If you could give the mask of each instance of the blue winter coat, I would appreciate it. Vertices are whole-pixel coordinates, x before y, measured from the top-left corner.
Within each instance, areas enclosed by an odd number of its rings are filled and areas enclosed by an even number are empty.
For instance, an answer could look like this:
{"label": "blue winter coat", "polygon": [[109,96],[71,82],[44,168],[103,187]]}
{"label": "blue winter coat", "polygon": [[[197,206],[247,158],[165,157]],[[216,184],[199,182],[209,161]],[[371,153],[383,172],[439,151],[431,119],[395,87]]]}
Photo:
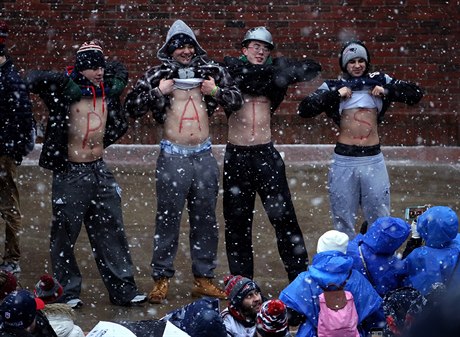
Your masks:
{"label": "blue winter coat", "polygon": [[415,249],[405,258],[406,285],[414,287],[424,295],[428,295],[434,283],[442,283],[448,285],[449,282],[460,281],[460,265],[456,270],[454,276],[454,268],[459,261],[460,247],[460,240],[458,237],[458,220],[457,216],[453,210],[444,206],[436,206],[430,208],[417,218],[417,229],[426,245]]}
{"label": "blue winter coat", "polygon": [[312,262],[308,270],[298,275],[296,279],[283,290],[278,298],[286,304],[286,306],[307,317],[306,321],[300,325],[299,329],[296,336],[301,337],[315,337],[318,323],[319,305],[319,296],[324,290],[320,287],[325,287],[332,283],[340,285],[350,276],[345,285],[344,289],[349,291],[353,294],[357,311],[359,318],[359,323],[373,314],[382,311],[382,299],[364,276],[356,270],[352,270],[353,263],[353,259],[338,251],[326,251],[315,255]]}
{"label": "blue winter coat", "polygon": [[[382,296],[387,292],[398,288],[402,286],[404,277],[404,262],[394,254],[406,240],[410,232],[410,225],[401,219],[392,217],[383,217],[376,220],[364,235],[360,234],[353,239],[348,245],[347,254],[353,258],[353,268],[361,272],[374,286],[377,292]],[[361,251],[362,255],[360,255],[359,246]]]}

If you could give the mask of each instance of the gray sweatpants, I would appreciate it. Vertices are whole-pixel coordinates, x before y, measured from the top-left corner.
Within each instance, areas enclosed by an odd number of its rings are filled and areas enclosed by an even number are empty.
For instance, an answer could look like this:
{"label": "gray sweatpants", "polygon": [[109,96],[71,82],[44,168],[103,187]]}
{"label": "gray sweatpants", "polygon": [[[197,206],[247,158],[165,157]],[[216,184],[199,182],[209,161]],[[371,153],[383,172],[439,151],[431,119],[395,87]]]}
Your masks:
{"label": "gray sweatpants", "polygon": [[372,156],[359,157],[345,156],[333,153],[333,162],[330,167],[328,180],[329,190],[329,195],[334,228],[349,235],[351,241],[355,236],[355,227],[357,220],[359,207],[361,207],[364,218],[371,225],[377,218],[390,215],[390,185],[389,178],[382,153]]}
{"label": "gray sweatpants", "polygon": [[91,163],[83,163],[69,164],[69,171],[65,173],[54,173],[52,187],[52,203],[53,215],[50,248],[53,273],[64,289],[63,301],[80,297],[82,278],[75,256],[74,247],[84,222],[96,263],[103,281],[108,291],[112,303],[118,305],[128,305],[130,301],[138,292],[134,279],[132,269],[132,262],[123,224],[121,202],[121,190],[103,160],[99,160]]}
{"label": "gray sweatpants", "polygon": [[190,230],[189,236],[193,275],[197,277],[214,277],[214,271],[216,264],[218,241],[218,227],[215,214],[218,190],[219,172],[217,162],[209,148],[203,152],[188,154],[166,153],[163,149],[160,153],[157,161],[156,176],[157,205],[156,224],[154,239],[154,248],[152,260],[152,275],[155,280],[161,277],[172,277],[175,272],[173,264],[178,249],[181,219],[184,206],[186,201],[189,214]]}

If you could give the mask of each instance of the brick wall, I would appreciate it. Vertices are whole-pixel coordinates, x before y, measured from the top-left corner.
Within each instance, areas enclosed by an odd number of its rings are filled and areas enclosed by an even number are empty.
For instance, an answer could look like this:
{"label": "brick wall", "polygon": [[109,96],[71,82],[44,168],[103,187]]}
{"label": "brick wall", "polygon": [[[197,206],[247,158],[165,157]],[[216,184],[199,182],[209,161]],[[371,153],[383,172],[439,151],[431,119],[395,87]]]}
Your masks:
{"label": "brick wall", "polygon": [[[106,54],[117,58],[126,64],[130,72],[130,85],[150,66],[157,64],[156,52],[163,43],[170,24],[177,19],[182,19],[193,28],[201,44],[212,58],[220,60],[226,55],[238,56],[240,41],[246,30],[255,26],[266,25],[272,33],[276,45],[275,54],[296,58],[306,56],[319,60],[324,70],[319,79],[290,88],[288,95],[273,118],[273,138],[279,143],[334,143],[336,130],[334,125],[322,115],[312,119],[302,119],[295,114],[300,99],[319,86],[324,78],[336,77],[339,71],[337,57],[341,42],[352,37],[362,39],[370,49],[374,69],[383,71],[397,78],[418,82],[426,91],[426,96],[415,108],[396,104],[388,111],[386,121],[379,131],[384,145],[437,145],[460,146],[460,124],[459,120],[460,84],[459,35],[460,7],[457,1],[415,0],[337,0],[331,1],[287,0],[279,1],[267,0],[246,2],[240,1],[186,1],[148,1],[108,0],[90,1],[32,0],[26,1],[0,0],[0,19],[8,21],[11,31],[8,45],[17,65],[25,71],[34,68],[61,70],[73,63],[75,48],[82,42],[94,37],[104,41]],[[132,123],[129,133],[122,139],[121,143],[158,143],[162,130],[147,116]],[[215,143],[226,143],[226,119],[222,112],[217,112],[212,119],[212,135]],[[46,119],[46,109],[34,98],[37,120]]]}

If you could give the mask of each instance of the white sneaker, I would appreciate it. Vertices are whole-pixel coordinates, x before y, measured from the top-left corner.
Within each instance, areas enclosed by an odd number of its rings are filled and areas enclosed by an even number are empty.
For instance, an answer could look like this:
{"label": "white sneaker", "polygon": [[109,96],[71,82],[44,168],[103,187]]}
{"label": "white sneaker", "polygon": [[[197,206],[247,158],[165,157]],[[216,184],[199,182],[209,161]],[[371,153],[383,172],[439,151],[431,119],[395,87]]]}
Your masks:
{"label": "white sneaker", "polygon": [[17,276],[21,271],[21,269],[18,263],[12,262],[5,262],[5,261],[1,264],[0,265],[0,270],[14,274]]}
{"label": "white sneaker", "polygon": [[83,302],[78,298],[74,298],[66,302],[71,308],[75,309],[79,308],[83,306]]}
{"label": "white sneaker", "polygon": [[143,294],[137,294],[132,300],[131,298],[130,304],[134,305],[139,304],[145,303],[147,300],[147,296]]}

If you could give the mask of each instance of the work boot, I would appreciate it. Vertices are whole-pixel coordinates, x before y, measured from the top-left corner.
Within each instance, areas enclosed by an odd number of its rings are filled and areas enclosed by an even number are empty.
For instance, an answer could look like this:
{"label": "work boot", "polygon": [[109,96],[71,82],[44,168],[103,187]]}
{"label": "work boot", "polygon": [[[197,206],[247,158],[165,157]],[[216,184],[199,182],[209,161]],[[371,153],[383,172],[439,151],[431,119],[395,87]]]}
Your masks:
{"label": "work boot", "polygon": [[163,277],[155,281],[155,283],[153,288],[151,292],[149,293],[148,298],[149,303],[154,304],[160,304],[166,299],[168,291],[169,285],[169,278],[165,277]]}
{"label": "work boot", "polygon": [[203,277],[195,277],[194,286],[192,292],[192,296],[195,297],[199,297],[206,296],[213,297],[221,299],[227,299],[225,292],[221,289],[214,285],[211,278]]}

